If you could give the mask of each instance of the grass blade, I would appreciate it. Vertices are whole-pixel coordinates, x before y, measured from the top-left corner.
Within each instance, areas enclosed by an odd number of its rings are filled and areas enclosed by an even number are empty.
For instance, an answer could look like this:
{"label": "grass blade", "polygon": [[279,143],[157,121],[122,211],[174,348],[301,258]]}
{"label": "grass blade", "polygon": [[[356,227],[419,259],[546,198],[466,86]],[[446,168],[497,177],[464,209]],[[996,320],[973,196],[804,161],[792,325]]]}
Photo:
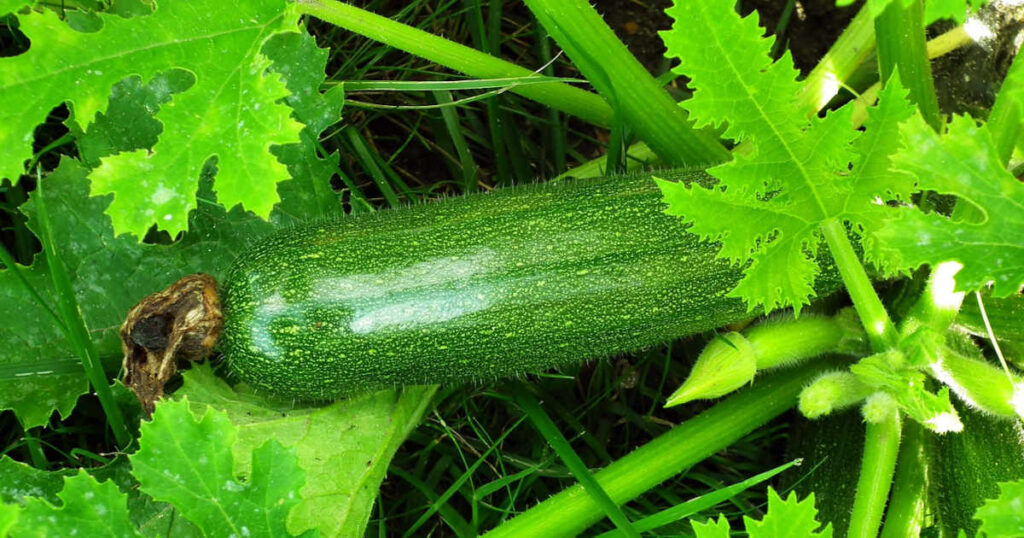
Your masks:
{"label": "grass blade", "polygon": [[[834,361],[822,361],[802,368],[780,372],[760,379],[754,386],[729,397],[696,417],[660,436],[596,473],[594,477],[615,503],[624,503],[719,451],[793,406],[804,385],[823,371],[836,365]],[[491,531],[487,536],[491,538],[530,536],[575,536],[605,516],[599,507],[578,484],[562,491]]]}
{"label": "grass blade", "polygon": [[[300,12],[308,14],[345,29],[474,77],[487,79],[513,77],[527,77],[533,75],[532,71],[468,47],[344,3],[330,0],[299,0],[294,4]],[[607,126],[611,124],[612,110],[598,95],[561,83],[553,83],[516,87],[511,91],[540,103],[563,111],[596,125]]]}
{"label": "grass blade", "polygon": [[588,495],[600,509],[616,526],[623,536],[639,538],[639,534],[627,517],[599,483],[544,410],[535,396],[522,385],[514,385],[514,400],[523,410],[537,429],[570,470]]}
{"label": "grass blade", "polygon": [[[687,501],[634,522],[634,528],[641,532],[652,530],[672,523],[711,508],[754,486],[770,479],[793,466],[800,464],[801,460],[797,459],[771,469],[742,481]],[[617,534],[613,531],[598,534],[597,538],[613,538]]]}
{"label": "grass blade", "polygon": [[81,360],[87,376],[96,393],[118,445],[124,450],[132,443],[132,437],[128,431],[120,409],[116,404],[96,348],[82,317],[73,287],[66,269],[57,251],[46,207],[42,181],[37,181],[37,207],[40,229],[40,239],[57,296],[57,310],[63,322],[62,329]]}

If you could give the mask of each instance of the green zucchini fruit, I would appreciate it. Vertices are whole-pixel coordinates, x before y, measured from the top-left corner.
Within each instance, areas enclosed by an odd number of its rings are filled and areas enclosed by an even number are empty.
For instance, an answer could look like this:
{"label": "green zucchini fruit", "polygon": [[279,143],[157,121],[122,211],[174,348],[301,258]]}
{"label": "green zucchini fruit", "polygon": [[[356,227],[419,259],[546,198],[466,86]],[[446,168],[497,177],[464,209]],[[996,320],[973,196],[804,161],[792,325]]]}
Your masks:
{"label": "green zucchini fruit", "polygon": [[[297,399],[329,399],[359,392],[405,385],[494,379],[639,349],[734,322],[751,315],[742,301],[724,296],[740,279],[740,269],[716,258],[717,248],[685,233],[681,220],[664,214],[660,191],[649,175],[611,177],[524,186],[286,229],[260,242],[236,260],[221,285],[224,323],[221,347],[233,372],[248,384],[277,395]],[[659,172],[664,179],[709,181],[704,171]]]}
{"label": "green zucchini fruit", "polygon": [[850,518],[859,475],[864,445],[865,427],[859,408],[851,408],[818,420],[810,420],[798,415],[793,418],[787,434],[786,460],[803,459],[802,471],[780,475],[777,487],[781,490],[794,489],[800,498],[814,494],[818,520],[833,524],[834,536],[846,536],[850,523]]}
{"label": "green zucchini fruit", "polygon": [[953,400],[965,428],[960,433],[928,436],[927,452],[929,457],[928,477],[931,511],[942,536],[955,537],[961,529],[971,538],[977,534],[981,521],[974,519],[975,512],[988,499],[995,499],[999,494],[998,483],[1024,479],[1024,447],[1020,427],[1015,421],[984,414]]}

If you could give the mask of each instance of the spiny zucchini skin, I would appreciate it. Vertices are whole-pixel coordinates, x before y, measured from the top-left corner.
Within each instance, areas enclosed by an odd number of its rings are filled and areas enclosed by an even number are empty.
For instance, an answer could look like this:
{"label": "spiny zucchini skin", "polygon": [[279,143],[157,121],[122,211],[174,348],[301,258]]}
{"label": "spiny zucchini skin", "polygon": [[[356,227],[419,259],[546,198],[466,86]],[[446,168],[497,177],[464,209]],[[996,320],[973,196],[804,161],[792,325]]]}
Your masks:
{"label": "spiny zucchini skin", "polygon": [[[634,350],[717,327],[749,315],[742,301],[725,297],[741,276],[738,269],[715,257],[717,249],[686,233],[679,218],[664,215],[660,192],[648,175],[519,187],[287,229],[261,242],[236,260],[223,283],[222,297],[225,319],[222,347],[232,371],[248,384],[280,396],[304,400],[325,399],[400,385],[494,379]],[[707,180],[701,171],[659,173],[665,179]]]}

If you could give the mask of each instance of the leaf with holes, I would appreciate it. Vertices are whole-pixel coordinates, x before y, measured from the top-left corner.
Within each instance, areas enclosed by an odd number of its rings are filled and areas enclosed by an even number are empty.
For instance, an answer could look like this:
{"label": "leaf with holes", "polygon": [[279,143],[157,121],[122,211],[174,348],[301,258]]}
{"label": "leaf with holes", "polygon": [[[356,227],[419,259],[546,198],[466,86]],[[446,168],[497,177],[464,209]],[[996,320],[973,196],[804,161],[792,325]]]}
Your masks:
{"label": "leaf with holes", "polygon": [[141,490],[158,500],[170,503],[208,536],[288,536],[285,523],[291,509],[300,501],[299,492],[305,482],[305,473],[298,465],[295,449],[286,449],[275,439],[268,440],[251,452],[251,472],[246,482],[239,481],[234,472],[232,447],[237,437],[237,430],[224,413],[208,407],[198,420],[190,413],[188,400],[160,402],[151,421],[142,424],[138,452],[130,457]]}
{"label": "leaf with holes", "polygon": [[914,118],[901,126],[902,150],[893,158],[894,169],[905,173],[916,181],[918,190],[958,196],[959,203],[969,203],[979,211],[980,222],[971,219],[958,221],[937,213],[925,213],[913,207],[902,207],[892,210],[899,215],[875,233],[884,247],[880,262],[891,271],[905,271],[927,264],[933,267],[945,261],[956,261],[963,266],[955,276],[957,291],[979,290],[992,282],[994,297],[1006,297],[1017,292],[1024,283],[1024,185],[1002,165],[992,138],[986,126],[980,126],[970,117],[956,116],[942,135],[937,134],[920,118]]}
{"label": "leaf with holes", "polygon": [[[92,329],[108,371],[116,370],[122,352],[116,333],[126,311],[142,297],[164,288],[185,273],[201,271],[217,276],[253,240],[277,227],[337,213],[339,207],[329,182],[334,169],[329,160],[318,158],[314,131],[322,130],[338,116],[342,94],[322,95],[314,90],[323,81],[326,56],[308,35],[288,33],[275,36],[266,46],[275,70],[288,73],[287,82],[295,85],[294,109],[297,117],[310,124],[300,143],[281,146],[282,158],[294,170],[295,178],[278,185],[283,201],[275,207],[270,224],[238,208],[227,212],[215,202],[208,175],[201,182],[199,196],[206,201],[193,215],[190,231],[172,246],[140,244],[128,236],[116,236],[110,219],[104,212],[111,202],[110,196],[89,197],[88,167],[68,158],[43,181],[59,255],[70,273],[87,326]],[[0,270],[0,301],[12,314],[0,328],[0,409],[13,409],[25,428],[45,424],[55,409],[66,418],[89,385],[78,360],[65,342],[59,328],[11,270]],[[87,130],[75,132],[84,163],[94,165],[108,155],[147,147],[155,143],[161,127],[152,115],[174,98],[174,94],[188,87],[191,77],[183,71],[175,70],[157,75],[145,85],[136,77],[117,83],[105,110]],[[27,267],[18,269],[43,297],[53,296],[44,260]],[[21,208],[34,219],[34,199]]]}
{"label": "leaf with holes", "polygon": [[666,12],[677,21],[672,30],[661,33],[669,54],[682,60],[676,72],[690,76],[694,97],[682,103],[699,126],[726,123],[725,136],[742,143],[731,162],[708,169],[720,182],[711,188],[660,181],[670,215],[680,216],[691,225],[690,232],[722,245],[719,255],[745,267],[743,278],[728,295],[744,299],[752,309],[760,304],[767,310],[791,306],[798,310],[808,304],[819,269],[815,259],[822,237],[821,226],[847,222],[859,227],[875,221],[882,207],[873,201],[906,198],[911,183],[887,183],[878,180],[879,170],[885,170],[896,136],[895,125],[912,112],[898,79],[891,80],[872,113],[868,133],[862,136],[851,125],[852,107],[846,106],[821,118],[807,119],[791,96],[800,94],[801,84],[788,51],[775,63],[770,59],[771,39],[764,39],[755,14],[741,19],[729,2],[679,1]]}
{"label": "leaf with holes", "polygon": [[152,151],[129,151],[105,158],[93,175],[93,194],[115,194],[109,212],[117,234],[128,232],[142,237],[153,223],[174,235],[187,227],[187,213],[196,207],[196,184],[207,161],[216,157],[218,169],[216,188],[220,200],[227,208],[240,204],[266,219],[278,198],[277,183],[288,177],[286,167],[270,152],[271,146],[298,142],[302,125],[291,117],[291,109],[279,100],[289,95],[280,74],[269,71],[271,62],[260,50],[274,34],[296,31],[297,17],[283,0],[263,0],[239,3],[211,3],[200,10],[188,2],[161,2],[150,15],[126,19],[114,15],[98,14],[103,27],[92,33],[75,31],[48,9],[19,16],[20,29],[32,42],[28,52],[0,60],[4,77],[0,84],[0,125],[0,175],[16,179],[31,151],[33,128],[45,119],[50,109],[64,102],[70,103],[78,120],[90,123],[98,112],[104,111],[112,85],[133,75],[146,81],[168,69],[183,68],[194,76],[194,85],[177,95],[156,114],[164,129]]}

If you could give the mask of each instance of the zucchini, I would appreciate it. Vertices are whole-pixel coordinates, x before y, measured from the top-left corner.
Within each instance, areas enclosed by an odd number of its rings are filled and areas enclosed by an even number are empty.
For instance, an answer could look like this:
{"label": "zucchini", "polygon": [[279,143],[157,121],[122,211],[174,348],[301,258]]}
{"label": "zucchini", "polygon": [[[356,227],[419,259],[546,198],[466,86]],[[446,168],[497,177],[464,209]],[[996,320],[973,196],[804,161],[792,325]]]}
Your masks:
{"label": "zucchini", "polygon": [[981,523],[973,517],[985,500],[996,498],[999,494],[998,483],[1024,479],[1024,441],[1022,441],[1020,425],[1015,421],[983,414],[953,400],[965,428],[960,433],[928,436],[929,444],[927,448],[930,462],[928,469],[929,490],[934,518],[942,536],[955,537],[961,529],[969,536],[975,536]]}
{"label": "zucchini", "polygon": [[850,523],[851,511],[858,481],[863,451],[865,430],[859,407],[842,411],[818,420],[810,420],[800,416],[794,417],[788,435],[786,459],[803,459],[802,471],[782,474],[777,489],[783,490],[794,489],[800,498],[814,495],[819,521],[833,524],[834,536],[846,536]]}
{"label": "zucchini", "polygon": [[[253,387],[294,399],[330,399],[358,392],[412,384],[489,380],[639,349],[734,322],[751,315],[742,301],[724,296],[740,279],[739,269],[716,257],[718,247],[685,233],[682,220],[664,214],[660,191],[649,175],[610,177],[517,187],[283,230],[259,243],[235,261],[221,286],[224,323],[221,348],[233,373]],[[665,179],[709,181],[705,172],[695,170],[660,173]]]}

